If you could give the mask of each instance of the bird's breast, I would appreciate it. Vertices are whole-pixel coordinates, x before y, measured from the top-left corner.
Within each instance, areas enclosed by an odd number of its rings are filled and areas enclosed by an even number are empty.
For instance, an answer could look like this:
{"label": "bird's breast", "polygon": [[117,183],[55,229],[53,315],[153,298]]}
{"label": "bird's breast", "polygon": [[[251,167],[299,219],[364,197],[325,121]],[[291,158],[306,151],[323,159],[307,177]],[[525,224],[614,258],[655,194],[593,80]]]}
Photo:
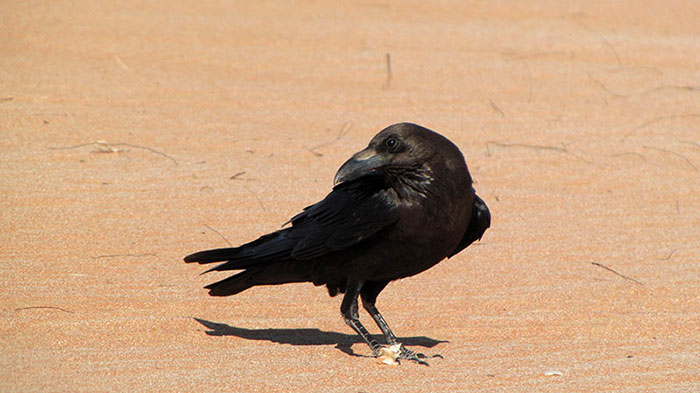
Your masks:
{"label": "bird's breast", "polygon": [[386,233],[381,244],[378,244],[367,253],[367,262],[373,266],[366,271],[372,271],[372,275],[390,280],[412,276],[430,268],[448,256],[458,245],[468,225],[471,212],[471,205],[467,205],[469,199],[460,197],[452,200],[450,204],[443,203],[438,199],[427,200],[420,204],[412,203],[399,204],[399,219]]}

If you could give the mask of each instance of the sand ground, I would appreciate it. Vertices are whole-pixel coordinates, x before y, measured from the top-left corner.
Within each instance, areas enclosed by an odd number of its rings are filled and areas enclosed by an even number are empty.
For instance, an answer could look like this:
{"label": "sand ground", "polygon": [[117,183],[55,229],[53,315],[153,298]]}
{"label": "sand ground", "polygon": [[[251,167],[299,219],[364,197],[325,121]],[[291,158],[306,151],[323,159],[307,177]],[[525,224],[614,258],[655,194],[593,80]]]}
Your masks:
{"label": "sand ground", "polygon": [[[0,392],[58,391],[305,392],[475,391],[528,392],[700,392],[700,3],[684,1],[389,2],[377,0],[352,2],[117,2],[5,1],[0,9]],[[425,273],[390,285],[377,303],[396,332],[417,350],[444,355],[429,367],[406,363],[397,367],[379,366],[339,317],[339,300],[308,284],[253,289],[232,298],[210,298],[201,287],[220,277],[180,261],[189,252],[245,242],[276,228],[301,209],[325,196],[338,166],[383,127],[399,121],[413,121],[445,134],[462,148],[480,193],[491,208],[494,223],[481,243]]]}

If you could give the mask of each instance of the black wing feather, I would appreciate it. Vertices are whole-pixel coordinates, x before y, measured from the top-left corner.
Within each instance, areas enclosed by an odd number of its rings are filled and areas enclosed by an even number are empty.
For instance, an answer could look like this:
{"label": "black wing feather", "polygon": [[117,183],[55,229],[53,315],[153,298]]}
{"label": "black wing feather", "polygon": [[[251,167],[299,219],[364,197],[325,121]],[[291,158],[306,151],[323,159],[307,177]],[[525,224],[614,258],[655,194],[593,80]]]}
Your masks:
{"label": "black wing feather", "polygon": [[480,197],[475,194],[475,197],[470,222],[460,242],[453,252],[447,257],[450,258],[466,248],[476,240],[480,240],[486,230],[490,227],[491,219],[491,214],[486,204]]}
{"label": "black wing feather", "polygon": [[292,226],[263,236],[256,240],[239,247],[210,250],[196,253],[186,257],[185,262],[206,263],[228,261],[209,270],[212,271],[235,270],[293,260],[308,260],[320,257],[334,251],[342,250],[369,238],[384,228],[396,222],[398,217],[397,208],[390,198],[388,188],[381,177],[368,175],[349,182],[340,184],[323,200],[306,208],[291,219]]}

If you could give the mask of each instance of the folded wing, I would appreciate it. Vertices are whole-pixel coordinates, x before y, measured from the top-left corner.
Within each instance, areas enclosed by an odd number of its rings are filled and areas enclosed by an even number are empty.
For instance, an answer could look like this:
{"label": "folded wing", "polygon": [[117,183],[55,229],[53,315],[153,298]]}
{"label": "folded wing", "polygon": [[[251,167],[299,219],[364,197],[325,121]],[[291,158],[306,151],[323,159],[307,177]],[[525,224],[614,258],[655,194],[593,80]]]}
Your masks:
{"label": "folded wing", "polygon": [[[380,176],[368,175],[349,182],[340,184],[323,200],[306,208],[300,213],[291,219],[292,226],[263,236],[256,240],[238,247],[217,249],[199,252],[185,257],[185,262],[196,262],[202,264],[227,261],[207,271],[246,270],[208,287],[213,295],[226,295],[236,293],[255,285],[275,284],[287,282],[303,281],[308,278],[298,276],[302,269],[293,269],[306,261],[317,260],[327,254],[347,249],[371,238],[383,229],[395,223],[398,217],[397,210],[386,185]],[[228,288],[225,292],[223,286]]]}

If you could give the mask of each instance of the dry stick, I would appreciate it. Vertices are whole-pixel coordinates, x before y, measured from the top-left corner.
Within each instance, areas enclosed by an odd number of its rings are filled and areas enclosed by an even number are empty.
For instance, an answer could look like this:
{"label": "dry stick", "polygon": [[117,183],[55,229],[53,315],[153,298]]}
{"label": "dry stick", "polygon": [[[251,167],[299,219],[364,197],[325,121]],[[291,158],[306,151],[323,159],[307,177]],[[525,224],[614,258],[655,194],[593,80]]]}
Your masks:
{"label": "dry stick", "polygon": [[39,112],[35,112],[30,114],[33,116],[60,116],[67,117],[70,115],[67,113],[55,113]]}
{"label": "dry stick", "polygon": [[700,171],[692,162],[692,161],[685,156],[679,153],[666,149],[650,146],[644,145],[641,147],[645,148],[664,152],[672,154],[682,158],[696,171]]}
{"label": "dry stick", "polygon": [[118,143],[113,145],[113,146],[117,146],[121,145],[148,150],[154,153],[165,157],[171,160],[175,165],[179,165],[179,164],[175,159],[168,155],[162,152],[156,150],[152,148],[145,146],[136,145],[128,143]]}
{"label": "dry stick", "polygon": [[386,78],[386,88],[389,88],[391,85],[391,80],[392,76],[391,69],[391,64],[390,53],[386,53],[386,69],[387,73]]}
{"label": "dry stick", "polygon": [[615,48],[610,42],[603,34],[596,30],[583,23],[580,23],[580,25],[597,35],[604,43],[604,44],[610,48],[614,55],[616,59],[619,68],[623,67],[619,56]]}
{"label": "dry stick", "polygon": [[700,91],[700,86],[682,85],[664,85],[649,89],[637,94],[639,96],[651,94],[659,91],[668,90],[680,90],[693,92]]}
{"label": "dry stick", "polygon": [[589,78],[598,84],[599,86],[610,94],[617,97],[627,98],[630,96],[629,95],[618,93],[611,90],[601,81],[598,79],[592,76],[590,72],[587,73],[587,74]]}
{"label": "dry stick", "polygon": [[233,180],[242,175],[246,173],[246,171],[241,171],[231,176],[230,179]]}
{"label": "dry stick", "polygon": [[522,147],[530,149],[541,150],[549,150],[569,154],[588,164],[594,164],[594,162],[590,160],[584,158],[578,155],[573,153],[564,147],[553,146],[537,145],[530,145],[523,143],[504,143],[492,141],[486,141],[486,156],[491,158],[491,152],[489,148],[489,144],[490,144],[502,147]]}
{"label": "dry stick", "polygon": [[564,148],[555,146],[537,145],[524,144],[518,143],[504,143],[493,141],[487,141],[486,144],[487,152],[487,156],[491,156],[489,145],[495,145],[501,147],[515,147],[528,148],[538,150],[547,150],[560,152],[565,153],[569,151]]}
{"label": "dry stick", "polygon": [[673,119],[692,118],[696,118],[694,117],[700,118],[700,114],[692,113],[686,114],[681,114],[661,116],[654,118],[636,126],[633,128],[626,134],[622,137],[621,142],[624,142],[630,135],[636,131],[656,122]]}
{"label": "dry stick", "polygon": [[675,248],[674,250],[670,252],[668,256],[664,258],[657,258],[657,260],[662,261],[666,261],[670,260],[670,259],[677,251]]}
{"label": "dry stick", "polygon": [[661,91],[668,90],[678,90],[694,92],[696,91],[700,91],[700,86],[682,85],[664,85],[642,91],[642,92],[630,94],[625,94],[616,92],[610,89],[600,80],[592,76],[590,72],[587,73],[589,78],[598,84],[602,88],[609,93],[615,96],[624,98],[628,98],[634,96],[640,97]]}
{"label": "dry stick", "polygon": [[330,145],[338,141],[344,137],[348,133],[352,127],[352,121],[347,121],[340,130],[337,136],[333,140],[316,145],[306,149],[310,152],[314,154],[320,158],[324,155],[315,151],[316,149]]}
{"label": "dry stick", "polygon": [[644,162],[648,162],[647,161],[646,157],[639,153],[633,152],[627,152],[625,153],[620,153],[611,155],[611,157],[618,157],[632,155],[640,157]]}
{"label": "dry stick", "polygon": [[[176,165],[180,165],[175,159],[168,155],[164,153],[149,147],[145,146],[137,145],[128,143],[120,142],[121,143],[109,144],[106,145],[110,146],[130,146],[128,147],[143,149],[148,150],[154,153],[165,157],[171,160]],[[73,149],[89,145],[93,145],[98,142],[88,142],[90,143],[85,143],[72,146],[60,147],[49,147],[49,149],[56,150],[62,150]]]}
{"label": "dry stick", "polygon": [[84,143],[80,144],[71,146],[59,147],[53,147],[55,146],[49,147],[49,149],[54,150],[64,150],[73,149],[85,146],[92,145],[96,144],[96,142],[86,142],[88,143]]}
{"label": "dry stick", "polygon": [[4,102],[11,101],[15,98],[13,97],[3,97],[5,98],[0,98],[0,103]]}
{"label": "dry stick", "polygon": [[510,53],[507,51],[503,53],[524,59],[535,59],[557,57],[565,57],[570,54],[570,52],[563,50],[547,51],[531,52],[520,54],[518,54],[511,49]]}
{"label": "dry stick", "polygon": [[206,224],[204,224],[205,227],[219,235],[221,238],[229,244],[229,246],[233,246],[232,245],[227,238],[223,236],[220,232]]}
{"label": "dry stick", "polygon": [[268,211],[267,210],[263,202],[259,196],[258,193],[253,190],[247,186],[245,185],[243,185],[243,187],[252,193],[253,193],[256,198],[260,204],[264,211]]}
{"label": "dry stick", "polygon": [[26,310],[33,309],[54,309],[73,314],[75,312],[68,310],[64,309],[60,307],[54,306],[27,306],[29,307],[25,307],[15,308],[14,311]]}
{"label": "dry stick", "polygon": [[660,76],[664,75],[662,71],[656,67],[648,66],[622,66],[615,69],[608,70],[611,72],[622,72],[631,70],[634,71],[651,71],[655,73],[656,75]]}
{"label": "dry stick", "polygon": [[492,101],[494,100],[489,99],[489,101],[491,105],[492,109],[493,109],[497,112],[503,117],[505,117],[505,113]]}
{"label": "dry stick", "polygon": [[598,266],[607,270],[627,280],[633,281],[634,282],[640,285],[645,285],[642,283],[634,279],[624,275],[604,265],[597,262],[591,262],[592,265]]}
{"label": "dry stick", "polygon": [[153,253],[145,253],[143,254],[118,254],[104,255],[94,256],[90,258],[95,259],[110,258],[123,257],[134,257],[151,256],[156,257],[157,255]]}
{"label": "dry stick", "polygon": [[622,64],[619,56],[618,53],[615,48],[604,35],[594,30],[602,39],[607,46],[611,49],[615,57],[618,64],[618,67],[621,67]]}

